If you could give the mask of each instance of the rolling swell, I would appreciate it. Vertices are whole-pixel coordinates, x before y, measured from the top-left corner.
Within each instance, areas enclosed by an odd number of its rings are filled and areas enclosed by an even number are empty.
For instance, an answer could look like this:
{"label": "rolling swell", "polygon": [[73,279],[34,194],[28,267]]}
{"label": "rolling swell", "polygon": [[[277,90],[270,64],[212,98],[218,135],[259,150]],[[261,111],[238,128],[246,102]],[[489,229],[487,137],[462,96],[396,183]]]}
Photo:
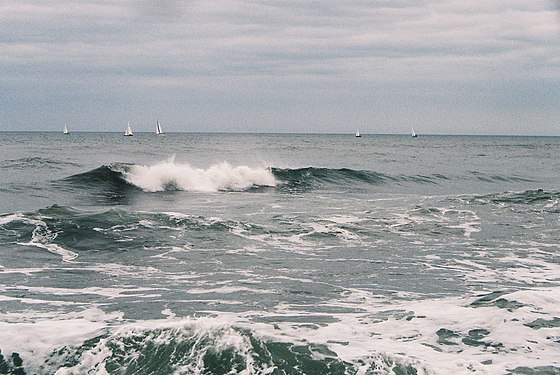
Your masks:
{"label": "rolling swell", "polygon": [[441,174],[421,175],[403,175],[405,174],[393,175],[385,174],[380,172],[367,170],[357,170],[345,168],[341,168],[335,169],[331,168],[311,167],[291,169],[272,168],[271,169],[276,178],[280,180],[284,185],[290,188],[304,190],[324,187],[328,185],[353,186],[359,185],[366,186],[375,186],[393,184],[401,185],[408,184],[436,184],[449,178]]}
{"label": "rolling swell", "polygon": [[103,183],[114,185],[124,185],[128,184],[123,174],[129,170],[130,166],[123,164],[113,164],[108,166],[104,165],[90,171],[78,174],[66,178],[63,180],[77,184],[86,185],[91,185]]}
{"label": "rolling swell", "polygon": [[90,196],[112,204],[121,203],[126,203],[126,198],[134,191],[140,190],[126,180],[125,175],[131,167],[130,165],[119,163],[109,165],[105,165],[89,171],[67,177],[54,183],[60,188],[68,190],[73,190],[77,189]]}
{"label": "rolling swell", "polygon": [[491,185],[501,184],[532,183],[539,182],[534,179],[518,175],[495,174],[476,171],[466,171],[460,174],[449,173],[411,174],[389,174],[371,170],[357,170],[346,168],[305,167],[293,169],[271,168],[272,173],[287,189],[300,190],[318,189],[333,185],[357,187],[372,186],[392,186],[413,187],[417,185],[437,185],[457,183],[462,185],[473,183],[480,185],[480,183]]}
{"label": "rolling swell", "polygon": [[201,247],[212,249],[239,245],[244,240],[239,238],[238,232],[249,235],[258,236],[267,233],[267,229],[257,225],[251,225],[238,221],[175,213],[133,212],[117,208],[100,211],[86,211],[66,206],[54,205],[34,212],[0,215],[0,245],[8,243],[21,243],[45,249],[52,253],[63,257],[63,260],[73,260],[78,254],[82,257],[101,252],[105,253],[142,251],[146,248],[171,248],[177,245],[178,238]]}
{"label": "rolling swell", "polygon": [[35,169],[62,169],[66,166],[70,165],[77,166],[78,164],[70,162],[65,161],[65,162],[49,158],[34,156],[36,157],[25,157],[23,158],[6,160],[0,163],[0,169],[22,170]]}
{"label": "rolling swell", "polygon": [[478,203],[510,204],[525,205],[529,205],[541,203],[558,203],[560,200],[560,192],[556,191],[548,191],[541,189],[537,189],[535,190],[528,190],[520,192],[510,192],[498,193],[481,196],[476,196],[474,200]]}
{"label": "rolling swell", "polygon": [[385,182],[389,177],[386,175],[372,171],[368,171],[354,170],[345,168],[337,169],[310,167],[305,168],[289,169],[272,168],[273,174],[281,181],[290,186],[295,187],[308,188],[321,186],[326,183],[335,184],[345,184],[355,182],[359,182],[376,185]]}

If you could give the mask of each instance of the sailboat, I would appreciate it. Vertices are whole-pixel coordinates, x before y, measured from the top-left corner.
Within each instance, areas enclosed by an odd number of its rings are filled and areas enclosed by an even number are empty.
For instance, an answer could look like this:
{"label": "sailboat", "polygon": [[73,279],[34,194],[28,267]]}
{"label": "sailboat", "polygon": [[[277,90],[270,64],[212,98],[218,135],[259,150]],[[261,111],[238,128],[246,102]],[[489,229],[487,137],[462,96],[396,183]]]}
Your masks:
{"label": "sailboat", "polygon": [[133,136],[133,133],[130,126],[130,124],[128,121],[128,125],[125,131],[124,137],[125,136]]}
{"label": "sailboat", "polygon": [[158,135],[162,135],[163,133],[161,126],[159,122],[160,121],[156,121],[156,133],[154,134]]}
{"label": "sailboat", "polygon": [[358,128],[356,131],[355,137],[356,136],[357,137],[361,137],[361,134]]}
{"label": "sailboat", "polygon": [[65,134],[65,135],[69,134],[69,132],[67,126],[65,125],[64,127],[63,134]]}
{"label": "sailboat", "polygon": [[417,137],[417,135],[414,130],[414,128],[412,128],[412,137],[415,138]]}

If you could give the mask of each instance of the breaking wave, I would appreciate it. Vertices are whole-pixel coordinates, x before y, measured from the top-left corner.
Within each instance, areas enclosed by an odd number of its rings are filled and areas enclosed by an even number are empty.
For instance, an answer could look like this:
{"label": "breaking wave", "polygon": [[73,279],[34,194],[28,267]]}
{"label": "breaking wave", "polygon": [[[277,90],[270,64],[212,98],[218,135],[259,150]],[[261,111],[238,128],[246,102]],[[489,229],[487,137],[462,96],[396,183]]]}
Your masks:
{"label": "breaking wave", "polygon": [[147,192],[176,191],[213,192],[226,191],[250,191],[261,188],[271,187],[284,191],[304,191],[334,186],[352,187],[395,186],[440,185],[458,180],[471,181],[481,181],[486,183],[531,182],[516,176],[490,175],[472,171],[460,176],[436,173],[430,174],[388,174],[377,171],[345,168],[309,167],[299,168],[253,167],[243,165],[235,166],[225,162],[213,165],[205,169],[192,166],[186,163],[180,164],[171,159],[152,165],[145,165],[118,163],[102,166],[90,171],[68,177],[64,181],[69,182],[74,186],[80,186],[93,189],[101,189],[105,195],[122,196],[126,191],[138,189]]}
{"label": "breaking wave", "polygon": [[269,168],[255,168],[247,166],[233,166],[226,162],[213,165],[206,169],[196,168],[188,164],[179,164],[171,160],[159,163],[151,166],[142,165],[115,163],[107,166],[103,166],[87,172],[69,177],[65,180],[75,184],[98,188],[103,187],[114,190],[121,189],[137,188],[147,192],[152,192],[176,190],[187,191],[213,192],[222,191],[241,191],[261,186],[274,186],[278,183]]}
{"label": "breaking wave", "polygon": [[260,186],[274,186],[278,183],[270,170],[266,168],[253,168],[246,166],[233,166],[226,162],[210,166],[206,169],[196,168],[186,164],[176,164],[171,160],[151,166],[133,165],[124,174],[125,180],[145,191],[152,192],[168,190],[198,191],[205,192],[228,191],[238,191]]}
{"label": "breaking wave", "polygon": [[384,373],[389,374],[428,374],[427,370],[413,360],[381,354],[374,354],[355,363],[342,360],[336,353],[323,344],[303,343],[267,339],[257,336],[251,329],[229,324],[218,324],[214,318],[200,318],[173,322],[150,321],[155,327],[148,328],[145,323],[127,325],[112,331],[98,330],[97,335],[76,345],[65,345],[43,354],[43,358],[16,352],[0,354],[0,367],[8,373],[19,373],[94,374],[120,373],[142,374],[328,374]]}

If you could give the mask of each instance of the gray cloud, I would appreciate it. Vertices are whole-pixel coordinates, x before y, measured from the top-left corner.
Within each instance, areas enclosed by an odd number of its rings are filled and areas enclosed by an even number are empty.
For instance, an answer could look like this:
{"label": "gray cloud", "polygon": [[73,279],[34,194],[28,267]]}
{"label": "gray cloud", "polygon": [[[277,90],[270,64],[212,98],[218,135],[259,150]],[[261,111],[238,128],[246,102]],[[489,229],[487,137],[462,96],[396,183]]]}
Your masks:
{"label": "gray cloud", "polygon": [[[516,103],[527,112],[547,109],[551,116],[559,114],[552,109],[560,81],[557,2],[509,0],[467,2],[452,0],[416,1],[248,1],[199,0],[125,1],[4,1],[0,6],[0,88],[10,99],[5,110],[10,123],[46,129],[66,115],[83,122],[85,116],[101,130],[113,117],[122,122],[127,115],[155,117],[162,106],[168,110],[169,122],[178,130],[211,130],[344,131],[360,126],[379,114],[376,105],[383,105],[383,125],[374,131],[393,132],[410,128],[405,122],[418,120],[417,111],[421,108],[426,123],[415,126],[444,132],[481,131],[469,122],[465,110],[473,113],[472,119],[492,118],[495,125],[523,127],[503,114],[508,103]],[[455,115],[462,118],[461,128],[434,124]],[[198,108],[190,126],[183,126],[188,107]],[[37,115],[20,113],[23,105],[36,108]],[[552,123],[547,123],[535,132],[546,133],[554,131]],[[92,108],[82,115],[79,108]]]}

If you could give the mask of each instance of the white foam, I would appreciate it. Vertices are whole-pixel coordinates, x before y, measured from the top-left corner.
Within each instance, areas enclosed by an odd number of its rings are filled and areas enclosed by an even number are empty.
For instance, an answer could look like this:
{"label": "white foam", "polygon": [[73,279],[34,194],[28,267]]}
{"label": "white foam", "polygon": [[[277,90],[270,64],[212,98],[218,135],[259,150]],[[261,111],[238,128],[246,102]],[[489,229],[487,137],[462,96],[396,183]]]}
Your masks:
{"label": "white foam", "polygon": [[362,222],[366,221],[366,219],[360,217],[348,215],[336,215],[329,217],[325,218],[326,221],[330,221],[337,224],[346,224]]}
{"label": "white foam", "polygon": [[94,266],[89,266],[88,269],[92,271],[99,272],[110,276],[117,277],[148,278],[154,276],[161,275],[162,271],[156,268],[149,266],[143,266],[127,265],[116,263],[99,263]]}
{"label": "white foam", "polygon": [[167,317],[171,318],[175,318],[176,316],[176,314],[168,307],[161,311],[161,314]]}
{"label": "white foam", "polygon": [[243,287],[222,286],[222,287],[211,288],[209,289],[204,289],[190,288],[183,293],[192,294],[208,294],[212,293],[227,294],[247,292],[254,294],[271,294],[270,290],[261,290],[253,288]]}
{"label": "white foam", "polygon": [[[153,292],[158,290],[154,288],[144,288],[140,287],[128,288],[104,287],[104,288],[99,287],[75,288],[66,288],[44,287],[39,286],[35,287],[28,286],[22,287],[13,287],[14,290],[24,290],[39,294],[59,296],[78,295],[96,295],[111,298],[111,299],[124,297],[128,297],[132,295],[137,298],[145,298],[160,297],[159,293],[154,294]],[[146,293],[144,292],[151,292],[153,293]]]}
{"label": "white foam", "polygon": [[26,217],[21,213],[16,213],[0,217],[0,225],[4,225],[10,223],[14,221],[20,221],[26,224],[35,225],[46,225],[43,221],[35,219],[28,218]]}
{"label": "white foam", "polygon": [[[252,241],[258,241],[263,243],[270,247],[275,247],[295,253],[302,254],[306,254],[308,250],[313,248],[312,243],[303,238],[311,233],[306,232],[287,236],[283,233],[271,233],[253,234],[244,226],[240,224],[230,227],[229,232],[242,238],[250,239]],[[295,244],[298,246],[293,246]]]}
{"label": "white foam", "polygon": [[275,186],[277,182],[270,169],[263,167],[233,166],[226,162],[210,166],[208,169],[195,168],[187,164],[176,164],[173,159],[150,166],[138,165],[132,166],[129,171],[124,173],[126,180],[130,183],[148,192],[154,192],[168,190],[177,190],[207,192],[214,192],[228,190],[243,190],[255,186]]}
{"label": "white foam", "polygon": [[465,237],[469,238],[474,233],[480,232],[479,223],[477,222],[467,222],[457,225],[451,225],[447,227],[453,229],[458,229],[463,230],[464,234]]}
{"label": "white foam", "polygon": [[51,232],[46,223],[42,220],[27,218],[22,213],[17,213],[1,217],[0,218],[0,225],[4,225],[15,221],[19,221],[25,224],[34,225],[36,226],[33,231],[31,240],[28,242],[18,242],[19,245],[37,247],[48,251],[54,254],[61,256],[64,262],[69,262],[78,257],[78,254],[72,251],[65,249],[59,245],[52,243],[57,236],[57,233]]}
{"label": "white foam", "polygon": [[[199,337],[210,336],[217,350],[231,348],[247,358],[246,374],[259,373],[252,368],[251,345],[246,336],[233,327],[249,328],[255,336],[264,340],[306,345],[312,344],[327,345],[342,360],[360,365],[360,374],[365,374],[374,364],[381,365],[383,358],[391,358],[414,366],[420,374],[501,374],[520,366],[534,367],[546,365],[560,366],[556,342],[560,336],[560,326],[534,329],[526,325],[538,319],[549,321],[560,315],[560,287],[519,291],[501,296],[509,301],[517,301],[524,305],[510,310],[493,305],[474,307],[475,297],[462,298],[458,297],[408,301],[390,301],[365,291],[348,289],[334,300],[324,302],[322,306],[330,309],[338,307],[355,311],[315,313],[304,311],[297,305],[281,304],[268,311],[247,311],[243,313],[211,312],[213,317],[193,318],[178,318],[168,306],[160,312],[167,318],[137,322],[123,321],[121,314],[107,314],[95,309],[63,315],[55,319],[18,323],[0,323],[0,347],[4,353],[19,352],[29,372],[38,371],[45,358],[55,350],[73,345],[79,346],[88,338],[108,332],[112,341],[136,335],[144,331],[164,330],[155,334],[157,340],[172,341],[182,334]],[[96,368],[92,373],[103,373],[105,360],[112,355],[103,338],[96,347],[86,350],[75,367],[60,369],[58,373],[79,373],[83,370]],[[473,329],[488,330],[478,346],[468,345],[464,340]],[[455,332],[458,336],[448,338],[449,345],[438,341],[437,331],[442,328]],[[337,320],[328,324],[308,324],[301,319],[313,316]],[[271,323],[263,323],[261,317],[267,317]]]}
{"label": "white foam", "polygon": [[333,235],[342,240],[347,241],[354,241],[359,239],[360,237],[354,233],[346,229],[344,229],[334,223],[323,224],[319,222],[314,222],[305,224],[310,227],[313,231],[303,234],[309,236],[315,234],[328,234]]}
{"label": "white foam", "polygon": [[78,313],[71,313],[60,316],[54,319],[17,323],[0,322],[0,347],[4,355],[13,352],[19,353],[24,362],[27,373],[45,373],[39,369],[44,365],[44,361],[55,349],[73,345],[79,346],[88,338],[97,336],[106,326],[108,321],[121,319],[122,314],[118,313],[107,314],[96,308],[92,308]]}
{"label": "white foam", "polygon": [[[557,340],[560,334],[560,328],[544,328],[536,330],[525,325],[538,319],[550,320],[560,313],[560,308],[557,302],[560,295],[560,288],[549,288],[515,292],[503,297],[510,301],[517,301],[523,303],[522,307],[512,310],[491,305],[476,308],[470,305],[474,298],[451,298],[393,302],[380,300],[362,291],[348,295],[346,300],[327,301],[324,306],[356,307],[366,312],[324,314],[340,321],[326,325],[317,325],[312,330],[303,325],[299,328],[296,320],[276,323],[276,328],[259,332],[279,340],[300,341],[328,345],[341,359],[351,362],[362,361],[366,358],[375,358],[381,355],[402,359],[418,368],[426,368],[426,373],[445,374],[469,374],[473,373],[490,374],[503,373],[520,366],[536,367],[545,365],[560,366],[560,360],[557,355]],[[479,340],[484,343],[477,346],[468,345],[462,340],[469,337],[469,331],[482,328],[490,333]],[[448,345],[438,342],[437,331],[442,328],[455,332],[459,336],[449,339],[456,345]],[[283,315],[296,316],[306,313],[297,310],[297,306],[283,305],[281,311]]]}
{"label": "white foam", "polygon": [[45,244],[40,242],[34,241],[26,243],[17,243],[20,245],[27,246],[31,246],[41,248],[46,250],[53,254],[61,256],[64,262],[70,262],[79,256],[78,254],[69,250],[65,249],[57,244]]}
{"label": "white foam", "polygon": [[61,256],[64,262],[69,262],[78,257],[78,254],[72,251],[63,248],[62,246],[52,243],[57,236],[57,233],[52,233],[49,229],[45,223],[39,220],[32,220],[28,223],[30,223],[37,226],[36,227],[33,232],[31,241],[26,243],[18,243],[19,245],[28,246],[32,246],[44,249],[54,254]]}
{"label": "white foam", "polygon": [[19,213],[15,214],[12,214],[0,217],[0,225],[4,225],[9,223],[13,221],[20,220],[23,218],[23,215]]}
{"label": "white foam", "polygon": [[12,268],[8,268],[2,267],[2,273],[5,274],[21,274],[26,275],[28,276],[33,274],[38,273],[44,272],[51,269],[48,267],[34,267],[36,268],[30,267]]}

